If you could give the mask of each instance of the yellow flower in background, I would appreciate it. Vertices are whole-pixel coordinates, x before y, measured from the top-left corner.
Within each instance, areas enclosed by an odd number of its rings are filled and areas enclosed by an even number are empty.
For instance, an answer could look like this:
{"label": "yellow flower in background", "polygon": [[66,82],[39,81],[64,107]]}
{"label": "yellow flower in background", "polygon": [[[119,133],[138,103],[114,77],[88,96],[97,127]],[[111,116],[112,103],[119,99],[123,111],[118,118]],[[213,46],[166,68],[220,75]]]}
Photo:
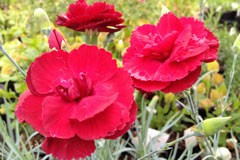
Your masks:
{"label": "yellow flower in background", "polygon": [[0,114],[5,114],[6,112],[4,108],[2,107],[0,107]]}
{"label": "yellow flower in background", "polygon": [[6,64],[2,66],[1,71],[1,76],[10,76],[15,70],[14,66],[12,64],[6,63]]}
{"label": "yellow flower in background", "polygon": [[206,91],[206,87],[204,83],[202,81],[199,85],[198,83],[197,89],[197,93],[200,94],[204,94]]}
{"label": "yellow flower in background", "polygon": [[210,93],[210,98],[212,101],[216,101],[223,97],[223,95],[216,89],[212,89]]}
{"label": "yellow flower in background", "polygon": [[214,61],[210,63],[207,63],[207,67],[208,71],[212,71],[219,72],[220,69],[219,64],[217,61]]}
{"label": "yellow flower in background", "polygon": [[175,95],[172,93],[168,93],[164,95],[164,98],[166,103],[170,103],[175,99]]}
{"label": "yellow flower in background", "polygon": [[222,75],[217,73],[215,73],[212,78],[212,83],[215,85],[220,85],[223,81],[224,80]]}
{"label": "yellow flower in background", "polygon": [[204,98],[206,99],[201,100],[199,104],[201,108],[209,108],[214,106],[214,103],[208,98]]}

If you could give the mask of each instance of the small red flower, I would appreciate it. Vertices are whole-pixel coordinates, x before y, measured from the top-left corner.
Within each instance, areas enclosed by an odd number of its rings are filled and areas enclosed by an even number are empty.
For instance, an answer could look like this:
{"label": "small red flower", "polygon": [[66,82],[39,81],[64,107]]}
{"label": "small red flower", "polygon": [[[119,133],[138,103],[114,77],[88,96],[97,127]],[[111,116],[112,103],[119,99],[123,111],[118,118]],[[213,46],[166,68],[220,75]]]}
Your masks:
{"label": "small red flower", "polygon": [[201,71],[201,64],[204,62],[210,62],[217,59],[217,54],[219,43],[216,37],[209,30],[205,28],[203,23],[193,18],[177,18],[173,13],[169,13],[162,16],[157,26],[148,24],[137,28],[132,34],[131,39],[130,46],[123,58],[124,68],[132,75],[135,87],[150,92],[160,90],[164,92],[180,92],[190,87],[195,83],[199,76]]}
{"label": "small red flower", "polygon": [[58,16],[56,22],[58,25],[65,26],[74,30],[83,32],[86,30],[92,30],[100,32],[116,32],[120,30],[125,27],[122,23],[124,22],[123,18],[121,13],[115,10],[113,5],[108,4],[105,2],[96,2],[89,6],[85,0],[77,0],[74,4],[70,4],[70,5],[66,14],[62,14]]}
{"label": "small red flower", "polygon": [[133,99],[133,90],[131,77],[122,69],[117,68],[116,61],[112,59],[111,53],[93,46],[82,45],[79,49],[74,50],[69,53],[61,50],[45,53],[35,60],[31,65],[27,75],[27,83],[29,90],[23,93],[20,97],[16,109],[16,115],[20,122],[27,122],[36,130],[46,137],[42,148],[48,153],[52,153],[55,158],[69,160],[73,158],[83,158],[91,154],[95,149],[94,140],[102,138],[113,139],[124,134],[135,120],[136,116],[137,107]]}

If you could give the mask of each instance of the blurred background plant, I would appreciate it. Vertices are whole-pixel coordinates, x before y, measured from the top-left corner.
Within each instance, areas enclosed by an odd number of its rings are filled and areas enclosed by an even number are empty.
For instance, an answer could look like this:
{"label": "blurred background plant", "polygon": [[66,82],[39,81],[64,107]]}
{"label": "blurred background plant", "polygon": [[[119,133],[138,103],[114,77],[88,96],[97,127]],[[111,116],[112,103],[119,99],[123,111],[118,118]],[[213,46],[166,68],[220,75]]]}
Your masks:
{"label": "blurred background plant", "polygon": [[[233,44],[239,33],[240,29],[240,14],[239,16],[240,3],[235,0],[207,0],[133,0],[129,1],[123,0],[105,0],[115,5],[116,9],[122,12],[125,19],[126,28],[121,31],[109,36],[109,43],[105,48],[113,53],[114,58],[117,58],[121,67],[121,58],[129,45],[130,37],[132,30],[138,26],[148,23],[156,24],[158,21],[163,10],[167,8],[173,12],[178,16],[192,16],[204,20],[206,26],[213,31],[220,41],[219,57],[218,61],[213,62],[204,66],[200,80],[193,87],[193,96],[195,105],[199,107],[199,114],[204,119],[220,116],[232,116],[226,127],[210,138],[210,144],[216,154],[215,158],[222,159],[229,159],[229,153],[227,158],[221,155],[229,152],[233,159],[239,159],[240,123],[240,80],[238,77],[240,74],[240,58],[236,58],[236,67],[232,67],[235,54],[239,54],[239,49],[232,48]],[[112,160],[123,159],[136,159],[141,157],[152,151],[160,150],[165,143],[184,135],[195,128],[194,122],[191,117],[186,108],[188,104],[187,100],[182,93],[176,94],[169,93],[165,94],[161,92],[151,93],[143,93],[136,90],[136,99],[139,105],[139,115],[134,127],[124,136],[115,141],[97,141],[98,150],[88,159]],[[39,7],[44,9],[49,16],[50,22],[50,26],[54,27],[57,13],[61,13],[66,11],[66,6],[75,0],[0,0],[0,41],[14,60],[26,71],[30,63],[38,56],[44,52],[48,51],[47,36],[42,33],[41,28],[41,24],[34,14],[34,10]],[[0,55],[0,159],[18,159],[23,160],[42,159],[53,159],[48,155],[44,155],[43,151],[40,149],[41,137],[28,126],[18,124],[14,115],[14,108],[17,101],[17,97],[27,88],[20,75],[14,67],[2,53]],[[189,139],[175,144],[172,150],[167,150],[154,154],[146,159],[177,159],[207,159],[212,157],[205,153],[206,144],[202,144],[201,139],[195,137],[195,139]],[[83,34],[74,32],[63,27],[58,27],[68,43],[70,49],[78,47],[83,41]],[[104,38],[107,34],[100,34],[98,41],[100,46],[105,47]],[[97,0],[90,0],[87,2],[92,3]],[[189,141],[195,145],[189,145]]]}

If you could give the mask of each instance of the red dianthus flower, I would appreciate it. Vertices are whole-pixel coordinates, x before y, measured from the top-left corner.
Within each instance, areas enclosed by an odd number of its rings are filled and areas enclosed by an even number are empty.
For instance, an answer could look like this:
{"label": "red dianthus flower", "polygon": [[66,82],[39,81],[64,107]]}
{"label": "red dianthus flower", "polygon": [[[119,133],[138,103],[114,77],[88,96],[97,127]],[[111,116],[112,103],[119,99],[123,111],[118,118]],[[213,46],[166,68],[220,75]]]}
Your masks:
{"label": "red dianthus flower", "polygon": [[83,158],[91,154],[95,149],[94,141],[101,138],[114,139],[126,132],[134,121],[136,117],[137,106],[133,99],[133,92],[132,81],[128,73],[117,67],[115,59],[113,60],[111,54],[103,49],[99,49],[95,46],[82,45],[81,47],[68,53],[62,50],[45,53],[35,60],[31,65],[27,75],[27,84],[29,89],[20,96],[16,109],[16,115],[19,121],[29,123],[33,128],[46,137],[42,148],[48,153],[52,153],[55,158],[69,160],[73,158]]}
{"label": "red dianthus flower", "polygon": [[115,32],[120,30],[125,27],[122,23],[124,22],[124,20],[121,13],[115,10],[113,5],[108,4],[105,2],[96,2],[91,5],[88,5],[85,0],[77,0],[74,4],[70,4],[70,5],[66,14],[63,14],[59,15],[56,21],[57,24],[63,26],[70,28],[74,30],[83,32],[86,30],[91,30],[101,32]]}
{"label": "red dianthus flower", "polygon": [[149,24],[147,24],[137,28],[132,34],[131,39],[130,46],[123,58],[124,68],[132,75],[135,87],[149,92],[160,90],[164,92],[180,92],[190,87],[195,83],[199,76],[201,71],[201,66],[203,62],[210,62],[217,59],[217,53],[219,45],[217,38],[206,28],[202,22],[193,18],[185,18],[187,17],[178,18],[172,13],[168,13],[162,16],[157,26]]}

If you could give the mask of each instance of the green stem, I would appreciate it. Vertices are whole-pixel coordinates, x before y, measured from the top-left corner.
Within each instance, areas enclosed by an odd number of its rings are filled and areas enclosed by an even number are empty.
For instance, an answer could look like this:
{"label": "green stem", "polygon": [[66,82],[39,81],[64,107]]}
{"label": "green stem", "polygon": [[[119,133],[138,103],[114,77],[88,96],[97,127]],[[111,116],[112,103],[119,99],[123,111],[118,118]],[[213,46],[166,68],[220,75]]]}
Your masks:
{"label": "green stem", "polygon": [[0,44],[0,49],[3,53],[10,61],[18,70],[25,78],[26,76],[26,75],[22,68],[15,62],[7,52],[3,46],[4,45]]}
{"label": "green stem", "polygon": [[85,33],[85,42],[86,44],[95,45],[97,46],[99,32],[91,30],[86,30]]}
{"label": "green stem", "polygon": [[[189,92],[187,91],[188,92],[184,92],[186,96],[188,102],[190,106],[192,114],[191,115],[198,126],[200,123],[201,123],[199,119],[199,116],[198,109],[195,105],[194,107],[194,103]],[[207,138],[205,137],[204,139],[209,150],[212,155],[214,155],[214,153],[210,144]]]}

